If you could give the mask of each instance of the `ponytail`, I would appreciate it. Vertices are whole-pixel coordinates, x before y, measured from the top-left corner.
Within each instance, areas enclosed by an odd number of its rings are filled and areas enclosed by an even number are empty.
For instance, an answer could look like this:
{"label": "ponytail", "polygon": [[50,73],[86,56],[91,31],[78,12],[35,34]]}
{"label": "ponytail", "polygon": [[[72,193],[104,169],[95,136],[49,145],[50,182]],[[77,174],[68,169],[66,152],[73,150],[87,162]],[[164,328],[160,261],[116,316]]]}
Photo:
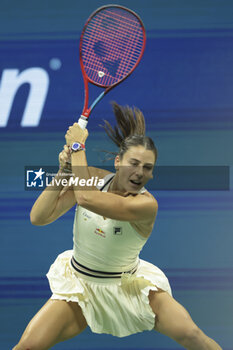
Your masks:
{"label": "ponytail", "polygon": [[137,146],[142,145],[148,150],[152,150],[155,155],[155,161],[157,158],[157,150],[152,139],[149,137],[145,136],[146,127],[145,124],[145,120],[143,114],[139,109],[134,107],[133,109],[128,106],[123,107],[119,105],[115,102],[112,102],[113,109],[117,124],[114,129],[108,121],[104,120],[104,124],[103,126],[107,134],[110,138],[119,148],[119,156],[122,158],[125,152],[132,146]]}

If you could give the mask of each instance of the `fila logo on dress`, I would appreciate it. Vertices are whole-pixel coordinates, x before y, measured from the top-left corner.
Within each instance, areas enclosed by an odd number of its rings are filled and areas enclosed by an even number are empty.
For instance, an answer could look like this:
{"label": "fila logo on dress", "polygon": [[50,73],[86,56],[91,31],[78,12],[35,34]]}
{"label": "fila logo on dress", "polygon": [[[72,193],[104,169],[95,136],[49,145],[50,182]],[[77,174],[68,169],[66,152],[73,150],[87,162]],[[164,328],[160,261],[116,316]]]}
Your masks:
{"label": "fila logo on dress", "polygon": [[113,230],[114,235],[122,235],[122,227],[114,227]]}

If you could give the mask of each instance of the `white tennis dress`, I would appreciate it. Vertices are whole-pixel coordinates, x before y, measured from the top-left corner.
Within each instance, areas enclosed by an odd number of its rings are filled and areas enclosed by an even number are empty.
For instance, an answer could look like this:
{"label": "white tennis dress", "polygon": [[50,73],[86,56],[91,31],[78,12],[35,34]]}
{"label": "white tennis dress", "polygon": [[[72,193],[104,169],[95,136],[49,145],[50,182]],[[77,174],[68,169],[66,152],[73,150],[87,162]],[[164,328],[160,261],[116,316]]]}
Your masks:
{"label": "white tennis dress", "polygon": [[[155,320],[155,316],[149,304],[148,296],[150,290],[162,289],[172,295],[168,280],[162,271],[155,266],[139,258],[139,254],[147,240],[134,229],[129,222],[105,218],[77,205],[73,229],[73,237],[74,243],[73,250],[66,251],[59,255],[51,266],[47,275],[52,293],[52,299],[56,299],[77,302],[80,306],[91,330],[96,333],[107,333],[115,336],[122,337],[135,333],[153,329]],[[110,174],[105,177],[105,184],[101,190],[106,192],[114,176]],[[146,191],[142,189],[140,192]]]}

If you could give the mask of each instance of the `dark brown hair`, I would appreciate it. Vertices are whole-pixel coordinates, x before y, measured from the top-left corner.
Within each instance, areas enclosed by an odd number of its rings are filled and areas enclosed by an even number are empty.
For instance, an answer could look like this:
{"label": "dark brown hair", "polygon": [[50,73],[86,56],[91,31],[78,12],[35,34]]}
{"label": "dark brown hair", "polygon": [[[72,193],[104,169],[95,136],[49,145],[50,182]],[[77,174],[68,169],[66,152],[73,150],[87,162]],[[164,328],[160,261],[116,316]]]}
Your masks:
{"label": "dark brown hair", "polygon": [[117,124],[114,129],[108,121],[104,120],[104,124],[103,126],[107,134],[110,138],[119,148],[119,155],[121,159],[124,154],[129,148],[133,146],[137,146],[141,145],[145,147],[145,149],[154,151],[155,159],[156,161],[157,157],[157,150],[152,139],[144,134],[146,130],[145,124],[145,120],[142,112],[138,108],[134,107],[133,109],[128,106],[123,107],[119,105],[115,102],[113,102],[112,105]]}

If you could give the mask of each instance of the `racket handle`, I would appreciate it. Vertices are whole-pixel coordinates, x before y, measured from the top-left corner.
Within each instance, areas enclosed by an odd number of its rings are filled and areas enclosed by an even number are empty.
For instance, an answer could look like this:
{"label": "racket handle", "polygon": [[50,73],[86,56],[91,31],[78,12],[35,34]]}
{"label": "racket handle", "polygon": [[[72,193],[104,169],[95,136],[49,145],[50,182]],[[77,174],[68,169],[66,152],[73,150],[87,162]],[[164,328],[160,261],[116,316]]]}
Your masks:
{"label": "racket handle", "polygon": [[88,123],[88,118],[87,118],[84,116],[82,114],[78,121],[78,125],[83,129],[85,129]]}

